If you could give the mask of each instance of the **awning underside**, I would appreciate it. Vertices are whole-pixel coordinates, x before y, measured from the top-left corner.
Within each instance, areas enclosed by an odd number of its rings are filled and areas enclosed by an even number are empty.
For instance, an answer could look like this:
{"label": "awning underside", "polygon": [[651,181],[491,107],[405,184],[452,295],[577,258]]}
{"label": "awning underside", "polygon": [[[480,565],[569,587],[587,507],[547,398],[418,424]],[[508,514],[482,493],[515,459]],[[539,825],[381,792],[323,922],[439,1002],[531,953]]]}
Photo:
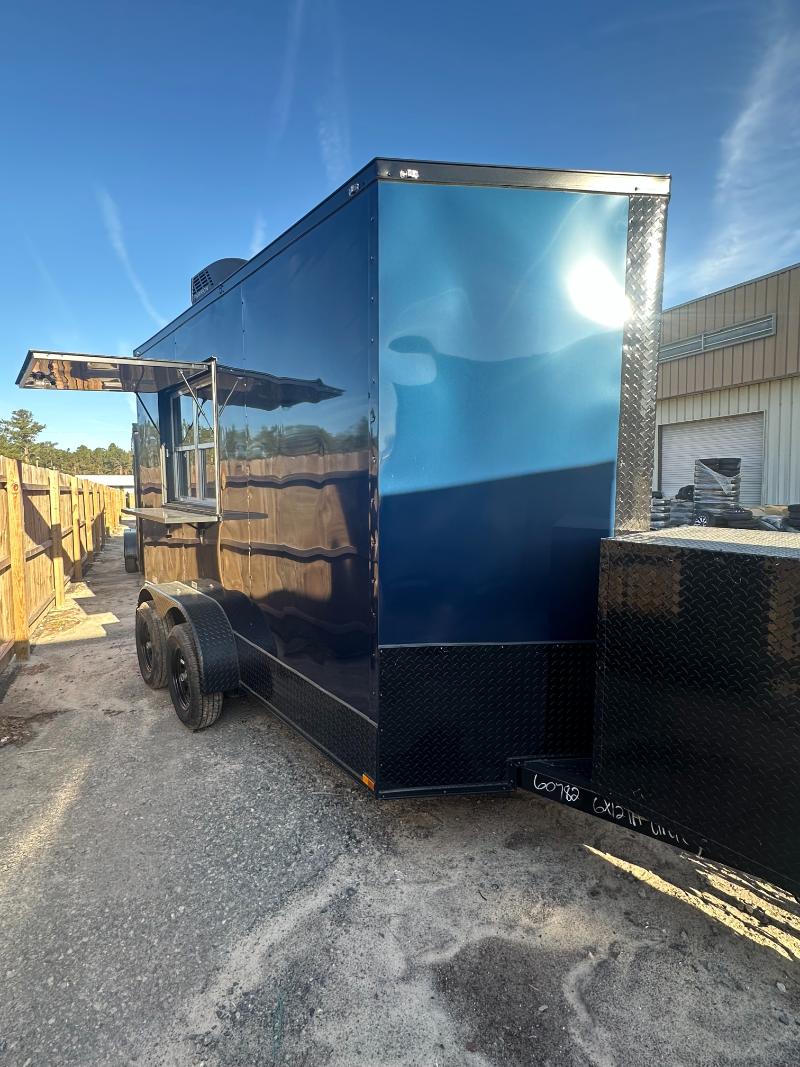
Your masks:
{"label": "awning underside", "polygon": [[209,364],[204,362],[186,363],[150,360],[128,357],[40,351],[29,351],[17,380],[19,386],[25,388],[144,393],[154,392],[179,384],[189,377],[209,370]]}
{"label": "awning underside", "polygon": [[218,365],[214,359],[192,362],[182,362],[118,356],[82,354],[33,350],[28,353],[16,383],[23,388],[113,392],[154,393],[190,382],[200,395],[209,396],[203,384],[197,384],[199,375],[209,375],[213,365],[216,376],[218,401],[221,407],[246,405],[259,410],[272,410],[304,403],[315,403],[341,395],[342,390],[328,385],[320,380],[308,380],[279,377],[257,371]]}

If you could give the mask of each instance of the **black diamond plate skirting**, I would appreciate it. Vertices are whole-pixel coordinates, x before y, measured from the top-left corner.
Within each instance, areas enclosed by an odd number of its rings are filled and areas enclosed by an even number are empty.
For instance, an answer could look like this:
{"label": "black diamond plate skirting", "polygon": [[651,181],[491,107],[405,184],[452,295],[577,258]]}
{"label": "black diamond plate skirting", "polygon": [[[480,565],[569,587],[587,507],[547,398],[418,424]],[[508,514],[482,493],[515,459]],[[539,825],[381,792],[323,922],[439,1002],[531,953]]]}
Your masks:
{"label": "black diamond plate skirting", "polygon": [[377,732],[375,724],[357,711],[282,664],[276,659],[237,636],[237,644],[243,685],[266,702],[283,718],[342,766],[360,779],[364,773],[374,780],[376,772],[376,754]]}
{"label": "black diamond plate skirting", "polygon": [[593,643],[413,646],[382,647],[380,651],[380,699],[378,790],[383,795],[399,792],[474,791],[511,788],[513,781],[507,760],[527,756],[589,756],[591,752],[595,649]]}
{"label": "black diamond plate skirting", "polygon": [[690,527],[661,534],[642,534],[604,541],[602,552],[594,786],[637,811],[682,827],[708,840],[712,852],[736,866],[763,872],[782,885],[800,882],[800,536],[727,530],[700,531]]}

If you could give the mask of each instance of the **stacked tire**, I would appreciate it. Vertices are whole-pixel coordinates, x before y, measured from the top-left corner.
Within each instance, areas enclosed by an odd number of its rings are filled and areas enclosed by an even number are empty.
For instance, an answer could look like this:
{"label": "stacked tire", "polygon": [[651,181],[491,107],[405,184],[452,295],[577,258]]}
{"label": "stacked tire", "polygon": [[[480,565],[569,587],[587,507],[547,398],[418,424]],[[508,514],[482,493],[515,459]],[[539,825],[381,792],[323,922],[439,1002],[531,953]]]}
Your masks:
{"label": "stacked tire", "polygon": [[788,515],[785,520],[785,524],[793,529],[800,530],[800,504],[794,504],[788,506]]}
{"label": "stacked tire", "polygon": [[654,492],[651,498],[650,517],[650,530],[658,530],[666,528],[669,524],[670,514],[670,504],[669,500],[664,499],[660,492]]}

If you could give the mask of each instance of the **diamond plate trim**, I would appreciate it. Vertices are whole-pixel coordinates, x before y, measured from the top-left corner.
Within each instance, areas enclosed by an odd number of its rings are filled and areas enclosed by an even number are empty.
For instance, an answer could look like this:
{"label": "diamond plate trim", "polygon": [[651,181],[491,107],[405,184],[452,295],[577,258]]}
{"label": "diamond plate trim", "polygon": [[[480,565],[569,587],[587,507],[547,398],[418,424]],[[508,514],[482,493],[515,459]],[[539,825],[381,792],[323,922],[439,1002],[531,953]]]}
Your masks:
{"label": "diamond plate trim", "polygon": [[406,790],[431,791],[446,789],[477,792],[481,787],[511,786],[512,774],[507,761],[524,757],[587,757],[591,755],[595,654],[594,642],[561,644],[385,646],[380,649],[380,700],[378,788],[381,793]]}
{"label": "diamond plate trim", "polygon": [[649,529],[652,474],[655,440],[655,412],[658,350],[660,335],[664,250],[667,212],[667,198],[634,195],[629,198],[628,242],[626,257],[626,295],[630,308],[623,334],[622,373],[615,518],[615,533],[637,532]]}
{"label": "diamond plate trim", "polygon": [[625,539],[628,543],[670,545],[710,551],[739,552],[789,558],[800,559],[800,533],[724,528],[708,528],[689,526],[666,530],[627,535]]}
{"label": "diamond plate trim", "polygon": [[241,637],[236,635],[242,682],[245,688],[268,704],[285,720],[319,748],[359,779],[365,773],[374,779],[376,771],[377,726],[362,714],[337,699]]}

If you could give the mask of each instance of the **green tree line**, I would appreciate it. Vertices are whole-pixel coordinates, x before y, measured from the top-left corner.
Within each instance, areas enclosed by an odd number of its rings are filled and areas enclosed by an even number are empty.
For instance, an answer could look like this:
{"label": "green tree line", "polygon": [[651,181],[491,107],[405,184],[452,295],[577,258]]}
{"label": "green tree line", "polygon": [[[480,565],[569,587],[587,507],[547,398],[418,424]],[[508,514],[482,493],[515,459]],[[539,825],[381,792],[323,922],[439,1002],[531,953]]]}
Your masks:
{"label": "green tree line", "polygon": [[71,474],[130,474],[132,470],[132,457],[130,452],[112,443],[106,447],[90,448],[83,444],[72,450],[58,448],[54,442],[40,439],[46,425],[36,421],[28,409],[16,409],[8,418],[0,419],[0,455],[18,459],[28,463],[59,470]]}

